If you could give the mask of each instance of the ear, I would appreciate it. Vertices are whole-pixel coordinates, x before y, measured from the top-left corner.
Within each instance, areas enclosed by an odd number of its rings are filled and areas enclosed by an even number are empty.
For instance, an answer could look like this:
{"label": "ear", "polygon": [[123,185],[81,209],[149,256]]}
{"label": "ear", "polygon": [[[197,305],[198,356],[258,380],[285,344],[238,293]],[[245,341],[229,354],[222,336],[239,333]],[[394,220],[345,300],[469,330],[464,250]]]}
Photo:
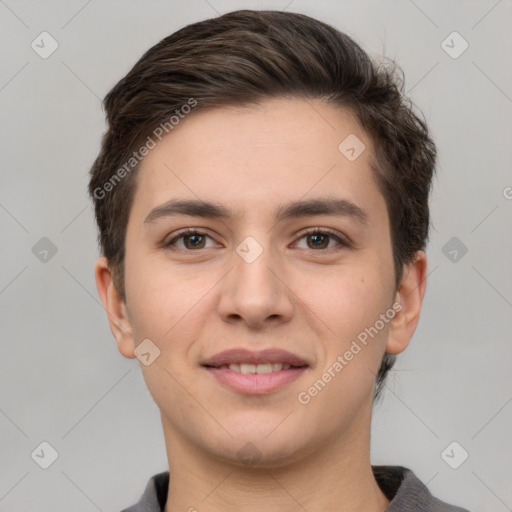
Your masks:
{"label": "ear", "polygon": [[119,352],[124,356],[128,358],[135,358],[134,352],[135,346],[132,332],[132,328],[128,313],[127,307],[115,288],[112,278],[107,259],[102,256],[97,261],[94,269],[97,288],[102,302],[107,315],[111,330],[117,343]]}
{"label": "ear", "polygon": [[394,310],[399,309],[390,324],[388,340],[386,344],[386,352],[392,354],[399,354],[407,348],[419,321],[422,303],[426,288],[427,257],[424,251],[418,251],[415,256],[415,260],[404,268],[404,273],[397,292],[396,302],[402,306],[394,306]]}

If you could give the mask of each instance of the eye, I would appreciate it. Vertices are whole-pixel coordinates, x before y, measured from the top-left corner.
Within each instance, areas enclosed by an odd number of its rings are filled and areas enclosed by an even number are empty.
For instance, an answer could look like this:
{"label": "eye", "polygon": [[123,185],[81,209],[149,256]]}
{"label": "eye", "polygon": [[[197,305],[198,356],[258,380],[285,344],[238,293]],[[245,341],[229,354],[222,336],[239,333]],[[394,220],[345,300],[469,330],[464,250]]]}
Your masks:
{"label": "eye", "polygon": [[[332,231],[327,229],[316,228],[305,232],[300,236],[298,240],[305,238],[308,246],[306,249],[332,249],[333,247],[329,247],[329,242],[334,240],[340,245],[345,247],[349,247],[350,245],[348,241],[340,236],[336,233]],[[309,241],[311,245],[308,243]]]}
{"label": "eye", "polygon": [[[208,248],[206,245],[206,239],[213,239],[204,232],[188,228],[179,232],[171,239],[167,242],[163,244],[165,248],[189,251],[204,249]],[[350,243],[335,232],[328,229],[315,228],[301,234],[297,240],[306,239],[307,246],[306,249],[314,250],[321,249],[333,249],[332,245],[330,246],[330,242],[334,241],[344,247],[350,247]],[[180,242],[184,242],[182,246],[178,246]]]}
{"label": "eye", "polygon": [[[205,243],[206,238],[211,238],[210,236],[203,232],[187,228],[178,233],[170,240],[164,244],[164,248],[175,248],[185,250],[193,250],[202,249],[206,248]],[[183,240],[183,247],[177,246],[176,242],[180,241]]]}

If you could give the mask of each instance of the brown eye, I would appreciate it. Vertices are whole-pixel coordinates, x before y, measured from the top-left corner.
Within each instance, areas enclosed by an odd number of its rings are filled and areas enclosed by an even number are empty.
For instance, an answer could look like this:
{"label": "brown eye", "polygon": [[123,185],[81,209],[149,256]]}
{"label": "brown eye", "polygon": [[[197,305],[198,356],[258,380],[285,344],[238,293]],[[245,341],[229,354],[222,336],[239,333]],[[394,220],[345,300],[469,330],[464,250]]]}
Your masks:
{"label": "brown eye", "polygon": [[[187,250],[191,251],[206,248],[206,238],[212,238],[205,233],[197,231],[190,230],[186,230],[179,233],[168,242],[164,244],[164,248]],[[179,242],[183,241],[182,246],[179,246]]]}
{"label": "brown eye", "polygon": [[337,234],[329,230],[316,228],[316,229],[303,233],[298,240],[306,239],[306,249],[315,251],[318,250],[327,250],[336,249],[336,243],[332,244],[330,242],[337,242],[338,246],[346,247],[350,246],[349,242]]}
{"label": "brown eye", "polygon": [[204,244],[204,236],[200,234],[194,234],[190,235],[187,235],[183,236],[184,244],[187,248],[192,249],[203,248]]}
{"label": "brown eye", "polygon": [[327,248],[327,247],[329,243],[329,235],[318,233],[312,233],[314,234],[310,234],[306,235],[306,239],[312,243],[312,248],[319,249],[317,248],[323,249]]}

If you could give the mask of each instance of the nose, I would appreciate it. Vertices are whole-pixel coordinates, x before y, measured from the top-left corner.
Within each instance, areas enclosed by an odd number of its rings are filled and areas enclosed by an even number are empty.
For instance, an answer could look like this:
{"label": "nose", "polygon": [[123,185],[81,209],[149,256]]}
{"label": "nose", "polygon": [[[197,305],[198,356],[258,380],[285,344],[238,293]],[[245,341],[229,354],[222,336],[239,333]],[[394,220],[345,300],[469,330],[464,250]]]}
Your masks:
{"label": "nose", "polygon": [[[219,303],[219,313],[223,320],[229,323],[245,323],[250,329],[260,329],[270,326],[276,327],[278,324],[288,322],[292,317],[294,305],[292,299],[293,293],[286,281],[286,274],[283,270],[283,262],[279,260],[279,255],[274,253],[268,248],[268,244],[260,244],[262,251],[254,260],[250,257],[246,257],[242,251],[233,253],[233,268],[222,282],[221,297]],[[249,250],[254,251],[254,245]]]}

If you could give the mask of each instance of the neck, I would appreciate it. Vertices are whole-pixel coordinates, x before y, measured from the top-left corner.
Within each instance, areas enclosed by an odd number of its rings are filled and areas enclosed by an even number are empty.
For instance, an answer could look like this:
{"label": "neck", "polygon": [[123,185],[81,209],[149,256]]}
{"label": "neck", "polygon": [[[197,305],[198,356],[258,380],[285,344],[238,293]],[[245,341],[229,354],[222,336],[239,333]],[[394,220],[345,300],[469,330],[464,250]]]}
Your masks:
{"label": "neck", "polygon": [[165,512],[189,511],[214,512],[238,512],[241,508],[246,512],[295,512],[300,509],[315,512],[334,510],[338,512],[384,512],[390,502],[379,487],[373,475],[369,455],[369,421],[366,430],[348,438],[346,433],[335,440],[331,439],[323,445],[316,445],[311,453],[280,463],[263,461],[251,466],[244,466],[212,456],[164,425],[164,432],[168,454],[170,479],[168,495]]}

